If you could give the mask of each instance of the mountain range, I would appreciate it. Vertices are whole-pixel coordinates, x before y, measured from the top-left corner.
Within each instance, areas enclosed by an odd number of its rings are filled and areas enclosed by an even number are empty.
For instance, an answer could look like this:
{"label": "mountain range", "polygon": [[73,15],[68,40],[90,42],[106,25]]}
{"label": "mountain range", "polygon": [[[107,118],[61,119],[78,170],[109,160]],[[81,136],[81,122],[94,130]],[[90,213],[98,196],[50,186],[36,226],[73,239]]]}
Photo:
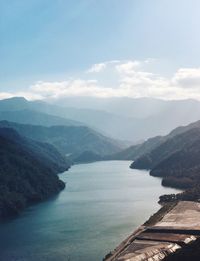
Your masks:
{"label": "mountain range", "polygon": [[[70,103],[60,105],[47,103],[43,101],[28,101],[22,97],[0,100],[0,140],[1,144],[0,151],[0,218],[15,214],[31,203],[42,200],[60,191],[65,186],[56,174],[68,169],[72,163],[90,162],[90,161],[115,159],[122,160],[134,160],[130,168],[150,169],[150,175],[162,177],[162,185],[185,189],[185,192],[177,195],[161,197],[161,201],[168,201],[176,198],[197,200],[200,196],[200,176],[200,121],[195,121],[198,117],[200,110],[200,103],[192,100],[176,101],[166,101],[150,99],[112,99],[111,103],[107,100],[97,100],[89,109],[80,102],[72,107]],[[166,131],[173,129],[168,135]],[[131,143],[135,144],[128,147]],[[179,126],[184,124],[187,126]]]}
{"label": "mountain range", "polygon": [[[100,130],[118,139],[129,140],[136,142],[158,135],[166,135],[173,129],[179,126],[188,124],[193,122],[199,120],[200,110],[200,101],[190,99],[182,100],[165,100],[149,98],[132,98],[124,97],[106,98],[84,97],[69,97],[58,101],[60,105],[65,106],[65,108],[74,107],[82,110],[86,109],[89,110],[100,110],[109,113],[110,116],[110,120],[106,122],[108,125],[101,127]],[[99,121],[99,125],[94,125],[98,128],[103,120],[103,116]],[[72,117],[73,119],[80,120],[78,117]],[[93,119],[90,116],[90,124]]]}
{"label": "mountain range", "polygon": [[[59,125],[79,125],[84,125],[96,130],[109,137],[120,140],[131,141],[127,144],[133,143],[137,143],[157,135],[167,135],[168,132],[179,126],[188,124],[193,122],[199,120],[200,110],[200,102],[193,100],[185,100],[169,101],[147,98],[136,99],[128,98],[90,98],[85,97],[79,98],[78,97],[59,100],[59,106],[55,100],[52,104],[42,101],[28,101],[21,97],[17,97],[0,101],[0,111],[4,113],[10,111],[19,111],[16,113],[21,113],[25,114],[24,110],[33,112],[38,112],[49,115],[59,117],[58,121],[60,121]],[[15,117],[19,123],[30,123],[30,119],[24,119],[22,115],[21,118]],[[17,121],[12,118],[7,118],[2,116],[0,119],[4,120]],[[53,125],[58,125],[55,120],[48,123],[48,126]],[[30,124],[39,124],[43,121],[38,122],[34,121]],[[70,124],[63,120],[72,121]],[[62,118],[62,124],[60,118]]]}
{"label": "mountain range", "polygon": [[52,115],[45,113],[27,109],[22,109],[24,110],[8,111],[0,111],[0,120],[4,120],[25,124],[39,125],[46,126],[64,125],[67,126],[82,126],[85,124],[57,116]]}
{"label": "mountain range", "polygon": [[[4,127],[15,129],[17,132],[26,137],[36,141],[49,143],[59,150],[61,152],[66,155],[72,160],[76,162],[79,155],[86,151],[91,153],[89,154],[97,154],[99,157],[118,152],[123,148],[123,144],[113,139],[105,137],[105,136],[87,127],[83,126],[53,126],[49,127],[43,126],[39,126],[27,124],[21,124],[5,121],[0,121],[0,128],[6,128]],[[88,157],[88,161],[92,161]]]}

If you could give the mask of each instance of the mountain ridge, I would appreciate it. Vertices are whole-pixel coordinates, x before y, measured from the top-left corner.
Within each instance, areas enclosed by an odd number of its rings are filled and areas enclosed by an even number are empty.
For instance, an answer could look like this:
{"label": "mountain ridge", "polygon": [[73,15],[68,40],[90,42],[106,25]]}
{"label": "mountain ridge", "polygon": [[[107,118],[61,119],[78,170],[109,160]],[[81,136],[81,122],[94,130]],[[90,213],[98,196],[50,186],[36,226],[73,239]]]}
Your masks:
{"label": "mountain ridge", "polygon": [[23,209],[31,204],[44,200],[54,195],[63,189],[65,185],[58,177],[56,174],[64,171],[69,168],[69,164],[61,154],[53,147],[48,144],[33,142],[33,141],[23,137],[14,130],[10,128],[0,128],[0,144],[1,142],[0,151],[0,220],[7,218],[7,217],[19,214]]}
{"label": "mountain ridge", "polygon": [[46,142],[51,144],[64,154],[71,154],[70,159],[76,158],[85,151],[89,151],[99,155],[99,156],[103,156],[122,150],[122,144],[115,140],[109,138],[85,126],[49,126],[51,127],[26,124],[21,124],[5,121],[0,121],[0,127],[9,127],[14,129],[24,136],[31,139],[41,142]]}
{"label": "mountain ridge", "polygon": [[[195,100],[187,99],[189,100],[176,100],[168,101],[156,99],[144,98],[133,99],[131,98],[109,98],[105,99],[101,98],[95,99],[92,104],[88,103],[88,107],[80,102],[82,99],[70,97],[61,103],[62,107],[52,103],[46,103],[43,101],[24,101],[22,98],[22,108],[50,114],[80,122],[84,125],[91,127],[103,133],[107,136],[123,140],[132,140],[133,143],[137,142],[141,140],[145,140],[151,137],[159,135],[166,135],[171,130],[181,125],[186,125],[199,119],[197,114],[200,114],[200,102]],[[14,100],[10,99],[4,100],[3,105],[2,106],[0,100],[0,111],[7,109],[8,111],[9,105],[13,110],[15,105],[17,109],[19,109],[20,103],[20,98]],[[98,106],[95,107],[96,103]]]}

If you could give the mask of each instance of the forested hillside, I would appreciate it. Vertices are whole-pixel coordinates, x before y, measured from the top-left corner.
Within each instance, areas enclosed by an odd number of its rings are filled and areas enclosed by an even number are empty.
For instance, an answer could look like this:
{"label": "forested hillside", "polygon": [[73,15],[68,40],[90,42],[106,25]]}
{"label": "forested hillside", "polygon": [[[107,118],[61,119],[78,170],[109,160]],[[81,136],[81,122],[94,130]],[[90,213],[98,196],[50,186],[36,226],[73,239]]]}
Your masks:
{"label": "forested hillside", "polygon": [[22,137],[14,130],[7,128],[0,128],[0,206],[0,219],[17,214],[28,205],[45,199],[57,193],[66,185],[60,180],[56,174],[64,171],[68,169],[69,165],[65,159],[55,148],[48,144],[36,142]]}

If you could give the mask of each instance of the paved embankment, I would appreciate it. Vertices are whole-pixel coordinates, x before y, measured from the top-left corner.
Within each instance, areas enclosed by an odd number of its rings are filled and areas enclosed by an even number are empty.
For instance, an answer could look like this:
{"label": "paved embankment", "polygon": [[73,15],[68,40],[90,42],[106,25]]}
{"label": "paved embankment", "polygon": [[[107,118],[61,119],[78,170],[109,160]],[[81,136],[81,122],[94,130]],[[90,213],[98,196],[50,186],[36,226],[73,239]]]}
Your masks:
{"label": "paved embankment", "polygon": [[107,261],[137,261],[152,260],[158,261],[163,259],[170,254],[181,248],[187,244],[196,240],[196,238],[200,236],[200,203],[187,201],[180,201],[182,202],[165,207],[159,211],[153,216],[143,225],[140,227],[117,247],[114,251],[107,255],[104,260]]}

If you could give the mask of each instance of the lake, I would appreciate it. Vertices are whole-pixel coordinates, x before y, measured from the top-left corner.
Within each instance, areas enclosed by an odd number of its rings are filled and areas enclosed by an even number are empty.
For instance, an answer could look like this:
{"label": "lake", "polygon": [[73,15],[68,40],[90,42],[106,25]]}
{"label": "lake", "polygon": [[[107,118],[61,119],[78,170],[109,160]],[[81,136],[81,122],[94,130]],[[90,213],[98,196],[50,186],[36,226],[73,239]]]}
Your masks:
{"label": "lake", "polygon": [[145,221],[156,211],[160,208],[157,202],[160,195],[170,193],[177,193],[178,190],[162,187],[160,178],[151,177],[147,171],[135,170],[130,169],[130,161],[105,161],[86,164],[75,165],[68,171],[60,174],[60,178],[66,182],[66,188],[57,196],[45,202],[29,207],[18,217],[8,221],[0,225],[0,261],[95,261],[102,260],[105,254],[112,250],[135,229]]}

